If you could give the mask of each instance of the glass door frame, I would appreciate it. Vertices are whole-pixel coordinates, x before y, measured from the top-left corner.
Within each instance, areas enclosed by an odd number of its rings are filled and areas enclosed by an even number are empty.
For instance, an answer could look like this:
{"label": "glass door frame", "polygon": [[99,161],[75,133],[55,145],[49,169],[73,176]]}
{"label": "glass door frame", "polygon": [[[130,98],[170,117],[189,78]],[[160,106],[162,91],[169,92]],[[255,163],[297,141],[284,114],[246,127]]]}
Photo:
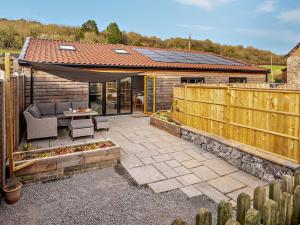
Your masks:
{"label": "glass door frame", "polygon": [[[144,114],[151,115],[156,112],[156,76],[152,75],[145,75],[144,78]],[[152,108],[153,110],[152,112],[148,111],[147,110],[147,78],[153,79],[153,94],[152,92],[153,100],[153,104]]]}
{"label": "glass door frame", "polygon": [[[119,80],[117,80],[117,110],[116,114],[107,114],[106,111],[106,94],[107,90],[106,87],[107,82],[97,82],[102,84],[102,115],[105,116],[109,116],[124,115],[128,115],[132,114],[133,110],[133,77],[130,77],[131,83],[131,90],[130,97],[131,101],[130,112],[121,113],[121,79]],[[88,98],[89,108],[90,106],[90,83],[98,83],[96,82],[89,82],[88,93]]]}

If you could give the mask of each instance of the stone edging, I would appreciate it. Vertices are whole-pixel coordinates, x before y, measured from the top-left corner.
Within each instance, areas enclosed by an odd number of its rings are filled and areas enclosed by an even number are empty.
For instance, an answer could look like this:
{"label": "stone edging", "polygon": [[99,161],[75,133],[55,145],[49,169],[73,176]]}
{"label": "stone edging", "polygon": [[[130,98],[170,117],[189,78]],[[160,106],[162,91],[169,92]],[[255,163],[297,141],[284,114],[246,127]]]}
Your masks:
{"label": "stone edging", "polygon": [[261,179],[269,182],[275,179],[280,178],[285,174],[293,174],[295,170],[300,170],[300,164],[299,164],[286,160],[280,158],[262,151],[262,150],[231,140],[228,140],[222,137],[221,137],[187,127],[181,127],[181,137],[197,145],[201,146],[201,148],[216,155],[229,163],[234,166],[240,169]]}

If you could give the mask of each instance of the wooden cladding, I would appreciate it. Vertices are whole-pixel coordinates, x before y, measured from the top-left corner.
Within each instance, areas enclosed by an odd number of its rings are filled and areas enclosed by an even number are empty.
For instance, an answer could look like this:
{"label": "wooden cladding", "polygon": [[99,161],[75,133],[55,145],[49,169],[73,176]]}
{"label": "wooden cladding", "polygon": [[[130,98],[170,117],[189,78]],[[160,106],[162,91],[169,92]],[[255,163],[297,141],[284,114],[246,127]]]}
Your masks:
{"label": "wooden cladding", "polygon": [[247,86],[246,84],[241,86],[211,85],[183,85],[174,87],[173,114],[174,119],[185,125],[246,144],[253,146],[286,159],[300,163],[299,125],[300,127],[300,91],[295,90],[264,88],[255,88],[254,84]]}

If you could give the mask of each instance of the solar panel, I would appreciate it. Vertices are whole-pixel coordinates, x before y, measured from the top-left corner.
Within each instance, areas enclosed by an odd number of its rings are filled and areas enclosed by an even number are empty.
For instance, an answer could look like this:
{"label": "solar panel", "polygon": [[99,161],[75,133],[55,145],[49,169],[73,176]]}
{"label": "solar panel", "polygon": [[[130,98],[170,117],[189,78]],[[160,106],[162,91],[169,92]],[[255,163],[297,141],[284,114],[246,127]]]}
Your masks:
{"label": "solar panel", "polygon": [[200,53],[189,53],[173,51],[159,50],[151,50],[147,49],[135,48],[134,50],[146,56],[155,61],[159,62],[178,63],[199,64],[205,64],[226,65],[232,65],[239,66],[244,65],[244,64],[231,60],[227,59],[214,55],[206,53],[198,54]]}

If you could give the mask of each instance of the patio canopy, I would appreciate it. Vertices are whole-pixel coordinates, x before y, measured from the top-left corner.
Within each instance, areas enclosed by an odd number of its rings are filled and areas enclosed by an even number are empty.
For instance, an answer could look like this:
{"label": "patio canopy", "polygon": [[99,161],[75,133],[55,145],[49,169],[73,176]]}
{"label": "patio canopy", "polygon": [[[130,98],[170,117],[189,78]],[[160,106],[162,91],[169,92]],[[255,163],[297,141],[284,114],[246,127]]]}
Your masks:
{"label": "patio canopy", "polygon": [[59,77],[74,81],[83,82],[96,82],[94,83],[102,82],[106,82],[118,80],[120,79],[129,77],[140,74],[140,72],[110,72],[98,71],[94,71],[83,69],[77,67],[73,67],[57,65],[42,63],[28,62],[34,69],[46,72]]}

